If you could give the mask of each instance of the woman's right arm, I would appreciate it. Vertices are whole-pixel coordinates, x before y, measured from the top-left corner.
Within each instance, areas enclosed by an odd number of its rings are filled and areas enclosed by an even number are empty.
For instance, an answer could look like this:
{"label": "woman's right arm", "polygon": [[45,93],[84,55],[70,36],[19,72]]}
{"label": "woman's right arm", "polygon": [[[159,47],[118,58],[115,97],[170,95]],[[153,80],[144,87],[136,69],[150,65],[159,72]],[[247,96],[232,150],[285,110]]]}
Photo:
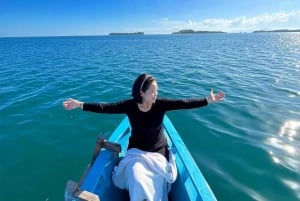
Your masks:
{"label": "woman's right arm", "polygon": [[130,108],[132,104],[129,103],[131,103],[130,100],[121,101],[112,103],[86,103],[73,99],[70,98],[64,102],[63,103],[64,108],[68,110],[77,109],[75,108],[80,108],[84,111],[96,112],[97,113],[117,114],[119,114],[126,113]]}

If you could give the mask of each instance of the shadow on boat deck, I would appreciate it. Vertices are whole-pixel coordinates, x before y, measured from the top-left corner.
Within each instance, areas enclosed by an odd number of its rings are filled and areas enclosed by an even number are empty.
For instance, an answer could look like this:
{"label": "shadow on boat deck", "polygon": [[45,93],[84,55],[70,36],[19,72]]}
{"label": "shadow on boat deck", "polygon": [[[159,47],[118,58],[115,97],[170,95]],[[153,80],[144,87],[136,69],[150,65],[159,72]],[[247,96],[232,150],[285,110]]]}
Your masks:
{"label": "shadow on boat deck", "polygon": [[[122,200],[118,200],[121,201],[130,201],[129,192],[126,190],[120,190],[123,196],[122,195]],[[171,197],[171,191],[168,196],[168,201],[172,201],[172,197],[171,199],[172,195]]]}

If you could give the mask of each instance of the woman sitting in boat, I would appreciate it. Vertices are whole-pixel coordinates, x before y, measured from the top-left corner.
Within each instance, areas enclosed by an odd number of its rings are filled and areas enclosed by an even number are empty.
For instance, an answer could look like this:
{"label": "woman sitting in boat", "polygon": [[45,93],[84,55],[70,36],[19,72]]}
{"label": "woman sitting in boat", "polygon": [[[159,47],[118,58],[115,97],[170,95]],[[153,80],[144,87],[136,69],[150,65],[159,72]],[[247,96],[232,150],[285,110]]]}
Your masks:
{"label": "woman sitting in boat", "polygon": [[141,74],[135,81],[132,88],[132,99],[124,100],[112,103],[89,103],[83,102],[73,99],[69,99],[63,102],[63,106],[68,110],[80,108],[84,111],[89,111],[99,113],[122,114],[127,114],[132,128],[127,153],[116,168],[113,174],[113,178],[114,184],[118,187],[129,191],[130,200],[145,200],[150,201],[155,200],[167,200],[167,187],[166,183],[171,183],[175,181],[177,174],[176,169],[168,168],[164,168],[176,164],[173,160],[173,153],[169,151],[167,140],[163,133],[163,121],[164,115],[167,111],[183,109],[189,109],[201,107],[215,102],[222,101],[226,95],[222,92],[215,94],[211,91],[209,96],[205,98],[175,99],[157,98],[158,92],[158,86],[156,80],[153,76],[146,74]]}

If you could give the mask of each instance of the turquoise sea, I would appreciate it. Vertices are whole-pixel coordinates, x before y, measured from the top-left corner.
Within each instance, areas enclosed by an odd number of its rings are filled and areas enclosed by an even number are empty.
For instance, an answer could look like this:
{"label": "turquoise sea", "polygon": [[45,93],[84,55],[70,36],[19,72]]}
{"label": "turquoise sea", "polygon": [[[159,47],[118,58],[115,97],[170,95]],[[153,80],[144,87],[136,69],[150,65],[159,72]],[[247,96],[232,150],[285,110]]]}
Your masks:
{"label": "turquoise sea", "polygon": [[63,37],[0,38],[0,194],[0,201],[58,201],[63,200],[65,184],[70,179],[78,181],[91,158],[97,135],[101,133],[109,136],[122,119],[123,115],[96,114],[77,110],[68,112],[62,108],[62,101],[70,97],[89,102],[110,102],[130,98],[132,83],[139,74],[146,72],[156,77],[158,81],[160,97],[182,98],[208,96],[212,88],[215,92],[222,90],[227,94],[224,102],[210,105],[204,108],[169,112],[168,115],[183,139],[214,193],[219,201],[293,201],[300,200],[300,33],[251,33],[245,34],[159,35]]}

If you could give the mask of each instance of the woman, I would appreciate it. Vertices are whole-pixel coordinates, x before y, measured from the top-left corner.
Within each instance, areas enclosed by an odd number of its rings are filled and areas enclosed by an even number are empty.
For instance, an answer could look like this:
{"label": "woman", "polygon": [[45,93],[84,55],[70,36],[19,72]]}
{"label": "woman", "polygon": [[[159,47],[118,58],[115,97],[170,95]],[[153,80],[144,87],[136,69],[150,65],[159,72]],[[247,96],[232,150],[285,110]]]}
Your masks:
{"label": "woman", "polygon": [[[73,99],[69,99],[62,104],[67,110],[80,108],[84,111],[88,111],[100,113],[104,113],[119,114],[123,113],[128,116],[131,126],[131,136],[129,139],[128,151],[133,150],[141,150],[141,153],[145,152],[158,153],[165,157],[168,161],[170,156],[168,148],[167,140],[163,133],[163,117],[166,112],[172,110],[197,108],[208,105],[208,103],[218,102],[224,99],[225,95],[222,91],[216,94],[211,91],[210,96],[206,98],[196,99],[197,98],[189,99],[169,99],[163,98],[159,99],[157,98],[158,90],[157,82],[153,76],[146,74],[140,74],[135,81],[132,88],[132,93],[133,99],[125,100],[113,103],[86,103]],[[136,197],[129,186],[129,193],[132,201]],[[153,198],[148,197],[154,195],[145,195],[147,200],[153,200]],[[136,187],[131,189],[137,189]]]}

